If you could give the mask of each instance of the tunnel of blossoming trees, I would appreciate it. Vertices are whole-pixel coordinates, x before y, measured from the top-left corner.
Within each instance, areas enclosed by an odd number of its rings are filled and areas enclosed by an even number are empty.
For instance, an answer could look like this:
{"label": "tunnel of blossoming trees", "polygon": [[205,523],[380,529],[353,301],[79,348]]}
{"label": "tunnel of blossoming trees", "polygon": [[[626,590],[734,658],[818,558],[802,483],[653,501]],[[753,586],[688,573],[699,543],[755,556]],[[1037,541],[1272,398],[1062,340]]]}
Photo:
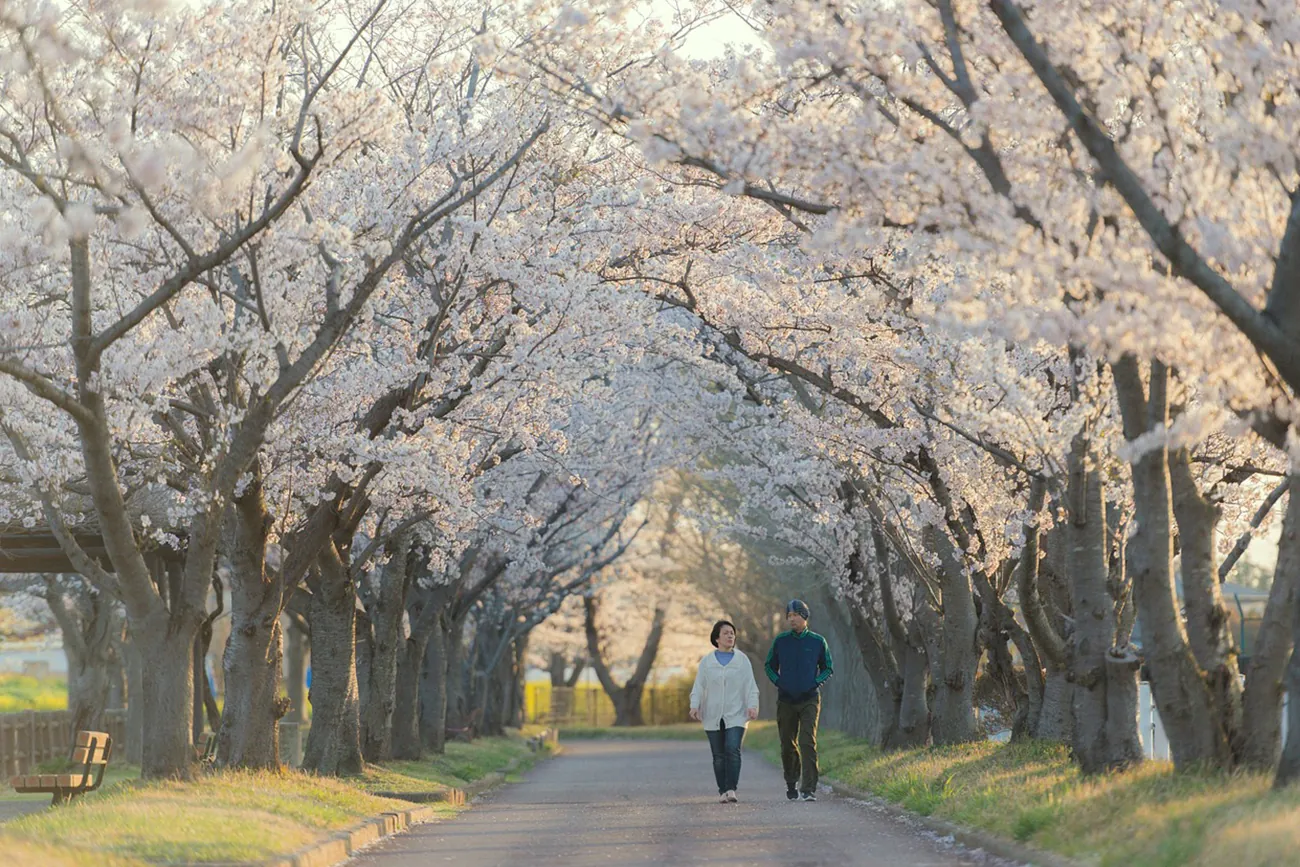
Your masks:
{"label": "tunnel of blossoming trees", "polygon": [[842,662],[826,721],[889,750],[1001,737],[1062,742],[1085,774],[1127,770],[1146,760],[1138,714],[1148,692],[1175,768],[1263,771],[1285,786],[1300,772],[1300,712],[1283,695],[1300,682],[1295,646],[1300,537],[1291,495],[1300,358],[1300,109],[1295,24],[1268,5],[1117,1],[1101,14],[1048,2],[759,3],[737,23],[728,7],[606,4],[391,2],[141,4],[110,2],[0,6],[0,572],[6,605],[50,614],[96,673],[68,689],[73,712],[92,729],[111,707],[133,706],[131,743],[146,777],[188,776],[209,729],[218,767],[279,767],[284,723],[312,719],[292,761],[323,775],[352,775],[370,763],[440,754],[457,732],[498,733],[528,721],[527,673],[545,670],[557,688],[598,681],[621,725],[638,725],[658,672],[691,666],[715,616],[731,617],[745,649],[767,645],[791,596],[810,599]]}

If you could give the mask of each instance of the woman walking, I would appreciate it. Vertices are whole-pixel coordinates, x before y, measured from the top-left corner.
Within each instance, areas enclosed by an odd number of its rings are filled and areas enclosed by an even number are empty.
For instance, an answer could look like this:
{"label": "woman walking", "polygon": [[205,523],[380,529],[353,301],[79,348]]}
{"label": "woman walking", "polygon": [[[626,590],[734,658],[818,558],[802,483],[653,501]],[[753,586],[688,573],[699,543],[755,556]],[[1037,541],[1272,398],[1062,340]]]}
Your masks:
{"label": "woman walking", "polygon": [[690,698],[690,718],[702,722],[712,750],[713,766],[721,802],[735,802],[741,765],[741,747],[748,722],[757,718],[759,695],[751,664],[746,655],[735,651],[736,633],[734,625],[726,620],[719,620],[712,628],[710,641],[716,649],[701,659]]}

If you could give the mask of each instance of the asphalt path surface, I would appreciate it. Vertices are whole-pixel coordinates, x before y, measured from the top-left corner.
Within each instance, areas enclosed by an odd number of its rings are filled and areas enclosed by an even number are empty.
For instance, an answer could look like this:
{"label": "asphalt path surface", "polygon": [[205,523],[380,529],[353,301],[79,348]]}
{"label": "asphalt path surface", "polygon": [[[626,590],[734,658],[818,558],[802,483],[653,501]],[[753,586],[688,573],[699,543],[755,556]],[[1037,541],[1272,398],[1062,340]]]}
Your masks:
{"label": "asphalt path surface", "polygon": [[451,863],[460,867],[634,867],[704,865],[711,867],[952,867],[994,864],[978,852],[970,853],[861,803],[824,793],[816,803],[788,802],[780,772],[752,751],[745,755],[737,804],[718,804],[707,743],[702,735],[699,742],[615,741],[566,742],[563,754],[532,769],[521,782],[493,791],[455,819],[422,825],[381,843],[353,859],[351,867],[427,867]]}

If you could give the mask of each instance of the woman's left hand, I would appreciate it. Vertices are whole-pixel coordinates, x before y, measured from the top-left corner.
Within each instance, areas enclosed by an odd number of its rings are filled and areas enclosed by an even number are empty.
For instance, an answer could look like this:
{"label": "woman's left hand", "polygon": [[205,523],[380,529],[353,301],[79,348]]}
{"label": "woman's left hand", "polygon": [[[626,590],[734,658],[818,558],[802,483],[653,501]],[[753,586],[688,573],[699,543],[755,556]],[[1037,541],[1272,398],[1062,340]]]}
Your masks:
{"label": "woman's left hand", "polygon": [[759,708],[748,708],[746,712],[747,719],[752,721],[757,719],[759,714]]}

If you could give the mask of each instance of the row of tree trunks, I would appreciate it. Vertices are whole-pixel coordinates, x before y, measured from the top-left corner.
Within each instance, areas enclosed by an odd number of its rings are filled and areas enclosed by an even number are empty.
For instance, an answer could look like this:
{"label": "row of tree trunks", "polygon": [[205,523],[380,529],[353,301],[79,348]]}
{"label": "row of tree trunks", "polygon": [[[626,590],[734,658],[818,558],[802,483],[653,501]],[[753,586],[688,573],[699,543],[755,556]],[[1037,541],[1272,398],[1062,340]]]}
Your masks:
{"label": "row of tree trunks", "polygon": [[833,650],[835,669],[836,688],[828,690],[823,699],[822,717],[824,725],[850,735],[874,740],[878,738],[881,726],[879,715],[880,701],[876,694],[875,684],[869,676],[855,638],[854,627],[846,604],[825,588],[819,588],[816,595],[817,610],[825,613],[818,616],[818,631],[823,633]]}
{"label": "row of tree trunks", "polygon": [[[1173,579],[1173,517],[1167,445],[1162,442],[1148,447],[1131,463],[1136,529],[1128,548],[1128,564],[1142,630],[1142,643],[1145,661],[1149,669],[1153,696],[1170,743],[1171,756],[1177,768],[1231,766],[1229,743],[1221,721],[1220,708],[1207,685],[1191,649],[1177,603]],[[1168,426],[1167,371],[1160,362],[1153,362],[1148,395],[1142,381],[1137,359],[1129,355],[1112,365],[1126,439],[1132,444],[1151,431],[1161,432]]]}
{"label": "row of tree trunks", "polygon": [[878,524],[873,522],[870,530],[875,558],[873,571],[862,554],[863,539],[855,548],[850,561],[851,580],[865,591],[875,586],[880,603],[879,615],[884,621],[884,628],[879,627],[866,599],[850,604],[849,612],[858,649],[869,677],[874,685],[877,702],[878,742],[883,749],[889,750],[923,746],[930,741],[929,664],[915,619],[905,624],[899,612],[893,587],[895,579],[888,543]]}
{"label": "row of tree trunks", "polygon": [[526,634],[506,639],[506,645],[496,657],[496,664],[484,668],[481,734],[488,736],[502,736],[505,732],[505,727],[522,727],[525,714],[525,681],[528,638]]}
{"label": "row of tree trunks", "polygon": [[[1226,609],[1219,586],[1220,578],[1214,543],[1219,507],[1199,491],[1186,450],[1170,450],[1160,439],[1132,460],[1136,532],[1129,544],[1129,561],[1153,692],[1176,768],[1185,769],[1208,767],[1229,771],[1239,766],[1268,769],[1278,754],[1283,665],[1294,644],[1281,624],[1294,620],[1299,628],[1294,575],[1300,558],[1295,537],[1295,518],[1289,500],[1273,584],[1243,690]],[[1168,371],[1159,360],[1150,361],[1145,386],[1138,359],[1128,354],[1112,365],[1127,440],[1132,444],[1165,430],[1169,424]],[[1178,524],[1186,626],[1178,609],[1173,582],[1173,516]]]}
{"label": "row of tree trunks", "polygon": [[444,752],[446,712],[446,620],[455,589],[451,586],[427,587],[417,578],[407,592],[405,604],[409,633],[401,643],[397,659],[397,676],[393,721],[393,757],[406,759],[419,759],[427,748],[437,753]]}
{"label": "row of tree trunks", "polygon": [[[1030,517],[1024,526],[1025,546],[1016,567],[1016,579],[1021,609],[1035,654],[1022,656],[1041,668],[1041,673],[1026,668],[1027,679],[1037,679],[1041,684],[1037,707],[1028,711],[1027,733],[1034,738],[1071,744],[1074,735],[1073,680],[1069,667],[1069,647],[1062,635],[1065,625],[1057,605],[1048,604],[1053,594],[1043,589],[1040,550],[1041,534],[1038,522],[1046,502],[1047,484],[1044,478],[1036,478],[1031,481],[1029,509]],[[1059,532],[1056,536],[1062,545],[1064,540]]]}

